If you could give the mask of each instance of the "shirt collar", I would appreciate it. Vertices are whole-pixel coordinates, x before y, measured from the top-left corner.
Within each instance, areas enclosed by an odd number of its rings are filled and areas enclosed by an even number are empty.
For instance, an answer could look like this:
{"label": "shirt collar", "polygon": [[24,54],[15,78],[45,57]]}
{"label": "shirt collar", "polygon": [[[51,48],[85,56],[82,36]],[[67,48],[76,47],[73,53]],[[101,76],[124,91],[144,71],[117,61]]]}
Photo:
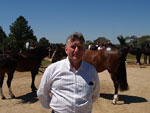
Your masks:
{"label": "shirt collar", "polygon": [[[74,70],[72,68],[69,60],[67,56],[66,61],[68,71],[69,70]],[[82,61],[80,67],[79,66],[78,71],[81,71],[83,68],[83,62],[85,61]]]}

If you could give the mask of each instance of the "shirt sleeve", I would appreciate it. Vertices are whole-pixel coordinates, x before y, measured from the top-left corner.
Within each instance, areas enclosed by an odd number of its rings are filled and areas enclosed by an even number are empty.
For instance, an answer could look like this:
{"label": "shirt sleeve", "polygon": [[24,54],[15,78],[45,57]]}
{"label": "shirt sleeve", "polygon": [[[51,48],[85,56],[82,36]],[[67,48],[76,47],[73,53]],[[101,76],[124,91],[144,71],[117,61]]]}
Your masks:
{"label": "shirt sleeve", "polygon": [[50,93],[51,86],[50,85],[50,81],[51,83],[50,78],[50,73],[51,75],[50,70],[50,68],[47,68],[42,77],[39,88],[38,87],[37,95],[39,99],[39,100],[43,107],[48,109],[51,107],[49,105],[51,100]]}
{"label": "shirt sleeve", "polygon": [[95,69],[94,71],[93,74],[94,72],[94,77],[95,81],[93,90],[92,101],[94,102],[99,98],[100,94],[100,83],[97,71]]}

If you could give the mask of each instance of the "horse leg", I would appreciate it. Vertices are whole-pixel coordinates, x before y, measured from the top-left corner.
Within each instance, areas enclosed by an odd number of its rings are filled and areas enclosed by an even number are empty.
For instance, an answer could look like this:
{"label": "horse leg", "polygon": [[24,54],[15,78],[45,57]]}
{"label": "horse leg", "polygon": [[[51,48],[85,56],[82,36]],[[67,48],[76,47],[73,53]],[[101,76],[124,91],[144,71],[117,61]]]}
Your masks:
{"label": "horse leg", "polygon": [[141,60],[141,54],[137,54],[136,57],[138,66],[139,65],[141,65],[140,58]]}
{"label": "horse leg", "polygon": [[144,64],[147,64],[147,55],[144,55]]}
{"label": "horse leg", "polygon": [[150,63],[150,54],[149,56],[149,65]]}
{"label": "horse leg", "polygon": [[14,71],[9,73],[8,73],[7,86],[8,86],[9,94],[11,97],[11,98],[15,98],[15,96],[12,91],[11,88],[11,82],[13,78]]}
{"label": "horse leg", "polygon": [[31,72],[32,79],[31,88],[33,92],[37,90],[37,88],[36,88],[34,83],[36,74],[38,73],[34,71],[35,72]]}
{"label": "horse leg", "polygon": [[6,99],[3,93],[2,87],[3,85],[4,77],[4,73],[2,74],[0,74],[0,94],[2,98],[2,99]]}
{"label": "horse leg", "polygon": [[114,83],[115,91],[112,103],[115,104],[117,104],[118,98],[118,90],[119,84],[116,80]]}
{"label": "horse leg", "polygon": [[113,105],[117,104],[118,99],[118,95],[119,81],[117,80],[117,76],[116,75],[118,74],[113,74],[115,73],[111,74],[111,78],[113,81],[114,86],[115,90],[114,96],[113,99],[112,104],[115,104]]}

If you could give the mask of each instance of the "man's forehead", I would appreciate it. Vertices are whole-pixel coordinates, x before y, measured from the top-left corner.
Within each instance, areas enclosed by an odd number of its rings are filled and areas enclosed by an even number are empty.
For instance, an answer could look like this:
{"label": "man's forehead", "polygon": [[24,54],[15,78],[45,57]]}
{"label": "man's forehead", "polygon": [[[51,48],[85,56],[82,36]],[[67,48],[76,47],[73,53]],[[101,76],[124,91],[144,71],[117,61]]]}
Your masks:
{"label": "man's forehead", "polygon": [[83,45],[84,43],[82,41],[78,40],[74,41],[67,41],[71,44],[69,45]]}

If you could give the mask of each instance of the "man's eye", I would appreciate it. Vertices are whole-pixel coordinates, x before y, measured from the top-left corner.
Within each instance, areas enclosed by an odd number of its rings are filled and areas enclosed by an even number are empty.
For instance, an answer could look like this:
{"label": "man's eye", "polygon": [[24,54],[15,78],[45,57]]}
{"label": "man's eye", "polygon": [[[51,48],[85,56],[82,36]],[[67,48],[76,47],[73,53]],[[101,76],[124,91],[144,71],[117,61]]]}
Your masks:
{"label": "man's eye", "polygon": [[78,49],[83,49],[82,46],[78,46]]}
{"label": "man's eye", "polygon": [[75,46],[71,46],[72,49],[75,49],[77,47]]}
{"label": "man's eye", "polygon": [[71,46],[72,50],[73,49],[79,48],[77,49],[81,50],[84,48],[81,46]]}
{"label": "man's eye", "polygon": [[83,50],[85,48],[82,46],[78,46],[79,51],[80,50]]}

